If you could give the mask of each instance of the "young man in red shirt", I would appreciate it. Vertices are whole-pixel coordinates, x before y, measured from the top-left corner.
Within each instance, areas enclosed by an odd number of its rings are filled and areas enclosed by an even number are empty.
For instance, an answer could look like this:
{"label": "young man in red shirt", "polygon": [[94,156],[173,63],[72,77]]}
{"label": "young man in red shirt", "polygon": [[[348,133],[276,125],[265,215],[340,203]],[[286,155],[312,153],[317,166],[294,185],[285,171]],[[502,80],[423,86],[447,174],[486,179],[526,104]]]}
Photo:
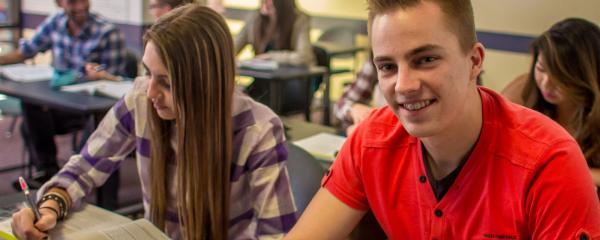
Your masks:
{"label": "young man in red shirt", "polygon": [[493,91],[476,85],[476,78],[480,72],[484,56],[484,47],[476,40],[472,8],[470,0],[368,0],[370,35],[380,86],[389,106],[374,111],[347,141],[327,176],[323,179],[323,187],[316,195],[287,239],[344,239],[367,211],[371,210],[390,239],[600,239],[600,206],[583,156],[575,140],[557,124],[538,113],[510,103]]}

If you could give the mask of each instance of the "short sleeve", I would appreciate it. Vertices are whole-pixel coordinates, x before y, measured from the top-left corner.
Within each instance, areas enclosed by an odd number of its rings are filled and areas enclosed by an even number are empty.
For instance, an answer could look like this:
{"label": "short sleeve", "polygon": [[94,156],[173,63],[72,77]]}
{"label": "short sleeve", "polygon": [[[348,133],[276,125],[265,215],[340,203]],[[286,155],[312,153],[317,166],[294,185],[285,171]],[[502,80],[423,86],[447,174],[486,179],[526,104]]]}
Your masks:
{"label": "short sleeve", "polygon": [[532,239],[600,239],[600,206],[591,177],[582,153],[576,142],[572,141],[566,141],[549,146],[547,151],[542,157],[541,165],[537,167],[526,200],[526,210],[528,214],[528,225],[532,235]]}
{"label": "short sleeve", "polygon": [[359,210],[364,211],[368,210],[368,203],[364,189],[361,174],[359,170],[362,156],[361,151],[361,137],[364,133],[364,129],[365,124],[361,124],[357,129],[356,132],[349,137],[338,154],[334,163],[322,181],[322,186],[336,197],[350,207]]}

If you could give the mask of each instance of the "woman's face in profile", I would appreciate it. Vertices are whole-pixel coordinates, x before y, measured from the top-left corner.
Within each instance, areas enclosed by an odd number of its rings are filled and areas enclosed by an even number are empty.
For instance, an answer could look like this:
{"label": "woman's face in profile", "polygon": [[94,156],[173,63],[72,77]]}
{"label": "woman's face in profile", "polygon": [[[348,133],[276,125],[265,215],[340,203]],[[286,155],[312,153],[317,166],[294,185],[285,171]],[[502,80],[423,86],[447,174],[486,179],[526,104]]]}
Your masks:
{"label": "woman's face in profile", "polygon": [[565,98],[561,90],[555,83],[555,81],[550,74],[546,64],[545,64],[541,54],[540,53],[537,57],[536,63],[534,69],[534,74],[536,83],[541,92],[544,99],[548,102],[552,104],[559,104],[563,102]]}
{"label": "woman's face in profile", "polygon": [[142,61],[146,71],[148,84],[147,95],[151,101],[155,110],[160,118],[166,120],[171,120],[175,119],[175,113],[171,88],[171,80],[168,76],[168,72],[164,64],[160,58],[156,47],[151,40],[146,45]]}

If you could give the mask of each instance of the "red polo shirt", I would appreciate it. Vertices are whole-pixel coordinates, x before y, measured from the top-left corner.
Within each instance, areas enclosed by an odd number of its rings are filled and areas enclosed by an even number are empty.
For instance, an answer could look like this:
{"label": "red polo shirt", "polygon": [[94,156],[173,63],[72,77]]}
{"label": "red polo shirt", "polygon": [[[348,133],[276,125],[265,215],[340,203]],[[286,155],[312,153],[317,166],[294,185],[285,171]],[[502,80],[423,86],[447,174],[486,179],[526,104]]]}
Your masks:
{"label": "red polo shirt", "polygon": [[441,201],[437,201],[426,176],[420,140],[407,133],[391,110],[387,107],[375,111],[356,131],[348,140],[340,152],[328,175],[323,179],[323,186],[346,205],[359,210],[371,210],[390,239],[581,239],[591,239],[600,238],[600,205],[584,158],[575,140],[564,130],[550,119],[538,113],[511,103],[491,90],[480,88],[483,110],[483,125],[479,140],[455,181]]}

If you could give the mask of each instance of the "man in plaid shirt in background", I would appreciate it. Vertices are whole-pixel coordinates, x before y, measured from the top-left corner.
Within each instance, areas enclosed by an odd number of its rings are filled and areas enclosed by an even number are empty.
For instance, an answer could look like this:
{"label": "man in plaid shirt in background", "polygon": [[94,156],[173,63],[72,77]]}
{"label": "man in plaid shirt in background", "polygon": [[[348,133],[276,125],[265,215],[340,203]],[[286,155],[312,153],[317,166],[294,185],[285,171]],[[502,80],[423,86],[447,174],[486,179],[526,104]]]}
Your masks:
{"label": "man in plaid shirt in background", "polygon": [[[46,19],[38,28],[32,39],[20,41],[18,50],[0,57],[0,65],[18,63],[33,57],[39,52],[52,51],[52,66],[59,71],[74,71],[78,80],[86,80],[85,73],[85,64],[89,62],[95,62],[104,66],[108,72],[117,75],[124,75],[124,61],[125,49],[123,37],[117,28],[106,20],[89,11],[90,5],[89,0],[56,0],[56,4],[63,9]],[[81,114],[72,113],[33,104],[22,102],[23,118],[22,133],[29,152],[30,159],[37,169],[37,173],[32,185],[37,187],[56,173],[59,169],[56,160],[56,146],[53,138],[55,134],[62,134],[83,127],[86,118]]]}
{"label": "man in plaid shirt in background", "polygon": [[370,112],[375,107],[380,107],[386,104],[385,100],[376,87],[378,82],[377,77],[377,73],[372,61],[371,55],[369,55],[366,61],[356,75],[356,79],[345,90],[342,96],[334,106],[334,110],[335,116],[342,122],[342,127],[346,129],[346,134],[349,136],[352,132],[358,123],[365,119]]}

